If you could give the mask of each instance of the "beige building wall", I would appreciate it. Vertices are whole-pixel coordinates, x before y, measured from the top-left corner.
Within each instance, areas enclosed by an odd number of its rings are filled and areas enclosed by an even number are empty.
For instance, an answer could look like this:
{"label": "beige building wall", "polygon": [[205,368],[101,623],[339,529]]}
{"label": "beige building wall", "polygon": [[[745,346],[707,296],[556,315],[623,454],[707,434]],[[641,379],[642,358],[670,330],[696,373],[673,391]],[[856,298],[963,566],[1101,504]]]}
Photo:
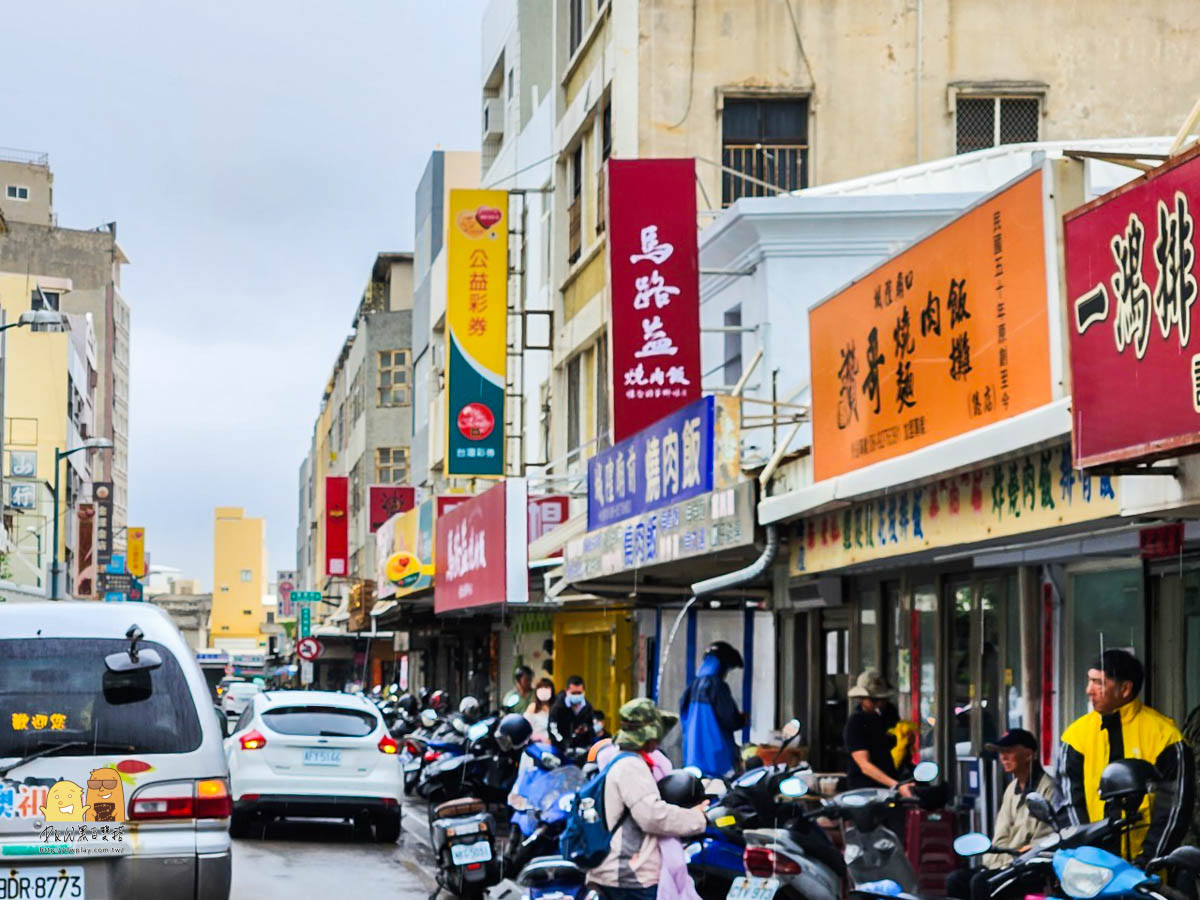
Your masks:
{"label": "beige building wall", "polygon": [[267,593],[268,582],[264,519],[246,517],[243,508],[217,507],[214,516],[214,549],[213,594],[211,618],[211,634],[214,646],[220,647],[222,639],[255,639],[265,646],[261,630],[266,617],[262,600]]}
{"label": "beige building wall", "polygon": [[42,225],[53,225],[53,178],[46,154],[0,149],[0,211],[9,223],[17,222]]}
{"label": "beige building wall", "polygon": [[[603,109],[611,104],[611,155],[622,158],[691,156],[697,159],[699,226],[714,220],[722,206],[722,118],[727,100],[760,98],[799,99],[807,101],[807,185],[814,186],[956,154],[958,99],[1023,98],[1035,100],[1038,141],[1175,134],[1196,99],[1195,83],[1168,74],[1190,70],[1190,56],[1200,40],[1200,19],[1193,0],[1130,4],[1116,0],[987,2],[983,0],[880,0],[871,3],[794,0],[611,0],[583,4],[582,42],[571,52],[568,0],[555,4],[556,163],[551,256],[556,293],[550,455],[558,471],[579,470],[595,448],[597,409],[610,401],[596,361],[604,355],[609,306],[604,229],[599,223]],[[571,259],[567,222],[574,195],[573,161],[578,147],[582,164],[579,254]],[[579,416],[579,454],[568,460],[568,417]]]}

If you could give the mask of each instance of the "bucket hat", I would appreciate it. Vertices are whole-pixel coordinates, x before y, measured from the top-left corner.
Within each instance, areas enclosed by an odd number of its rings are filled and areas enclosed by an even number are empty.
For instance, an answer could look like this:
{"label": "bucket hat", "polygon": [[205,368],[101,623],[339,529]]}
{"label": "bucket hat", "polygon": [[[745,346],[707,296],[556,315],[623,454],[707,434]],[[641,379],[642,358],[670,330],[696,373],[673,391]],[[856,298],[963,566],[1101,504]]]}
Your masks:
{"label": "bucket hat", "polygon": [[638,749],[651,740],[661,741],[664,737],[679,721],[678,716],[672,713],[661,710],[649,698],[637,698],[622,705],[619,710],[620,729],[614,742],[622,749]]}
{"label": "bucket hat", "polygon": [[861,699],[865,698],[882,699],[892,696],[894,692],[880,673],[874,669],[868,669],[859,675],[854,686],[849,689],[847,696],[851,699]]}

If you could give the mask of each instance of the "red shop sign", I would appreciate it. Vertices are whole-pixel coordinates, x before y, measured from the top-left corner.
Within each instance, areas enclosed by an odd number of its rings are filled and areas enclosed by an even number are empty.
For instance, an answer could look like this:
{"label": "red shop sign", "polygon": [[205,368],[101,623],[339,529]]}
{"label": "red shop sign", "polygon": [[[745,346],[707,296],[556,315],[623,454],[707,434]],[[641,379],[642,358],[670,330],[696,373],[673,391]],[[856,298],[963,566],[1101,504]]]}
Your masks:
{"label": "red shop sign", "polygon": [[1149,459],[1200,444],[1200,329],[1196,325],[1195,215],[1200,203],[1200,147],[1064,216],[1068,328],[1071,350],[1073,441],[1076,466],[1084,467],[1124,460]]}
{"label": "red shop sign", "polygon": [[373,534],[395,514],[409,511],[415,507],[416,491],[414,486],[390,485],[370,485],[369,490],[369,531]]}
{"label": "red shop sign", "polygon": [[612,300],[611,361],[613,409],[613,443],[619,442],[701,396],[698,258],[694,159],[672,159],[609,160],[607,175],[609,244]]}
{"label": "red shop sign", "polygon": [[346,576],[348,563],[348,478],[343,476],[327,476],[325,490],[326,521],[325,538],[325,575],[330,576]]}
{"label": "red shop sign", "polygon": [[436,522],[436,546],[434,608],[437,614],[476,607],[506,603],[523,603],[528,601],[527,490],[524,479],[507,479],[484,493],[471,498],[440,515]]}

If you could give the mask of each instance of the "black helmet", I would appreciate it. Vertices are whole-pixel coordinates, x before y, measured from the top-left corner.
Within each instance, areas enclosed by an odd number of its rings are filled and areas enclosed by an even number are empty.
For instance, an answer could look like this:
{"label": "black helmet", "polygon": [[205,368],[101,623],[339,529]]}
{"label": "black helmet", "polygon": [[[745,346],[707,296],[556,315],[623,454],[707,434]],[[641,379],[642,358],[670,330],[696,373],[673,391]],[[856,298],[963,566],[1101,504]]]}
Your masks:
{"label": "black helmet", "polygon": [[702,782],[694,774],[684,771],[675,771],[662,778],[658,783],[660,795],[664,801],[670,804],[686,808],[691,808],[697,806],[705,800],[705,792]]}
{"label": "black helmet", "polygon": [[419,703],[417,698],[410,694],[405,693],[397,702],[398,707],[409,717],[415,716],[419,711]]}
{"label": "black helmet", "polygon": [[744,668],[744,662],[740,653],[731,645],[724,641],[716,641],[706,648],[705,655],[715,655],[726,669]]}
{"label": "black helmet", "polygon": [[468,695],[461,700],[459,707],[459,712],[469,723],[473,723],[479,719],[481,714],[481,709],[478,700],[472,696]]}
{"label": "black helmet", "polygon": [[446,691],[438,690],[433,693],[429,699],[429,707],[440,714],[448,710],[450,703],[450,696]]}
{"label": "black helmet", "polygon": [[522,714],[511,713],[504,716],[500,721],[496,731],[496,741],[502,751],[507,752],[524,747],[531,737],[533,732],[532,724]]}
{"label": "black helmet", "polygon": [[429,702],[431,697],[431,693],[429,687],[420,687],[418,694],[418,698],[419,704],[422,709],[429,707]]}
{"label": "black helmet", "polygon": [[1121,805],[1131,809],[1138,807],[1152,784],[1161,780],[1162,776],[1154,766],[1144,760],[1138,759],[1124,759],[1109,763],[1102,772],[1099,783],[1099,797],[1105,802],[1117,800],[1122,801]]}
{"label": "black helmet", "polygon": [[533,678],[533,671],[528,665],[520,665],[514,670],[514,674],[513,676],[514,682],[524,677]]}

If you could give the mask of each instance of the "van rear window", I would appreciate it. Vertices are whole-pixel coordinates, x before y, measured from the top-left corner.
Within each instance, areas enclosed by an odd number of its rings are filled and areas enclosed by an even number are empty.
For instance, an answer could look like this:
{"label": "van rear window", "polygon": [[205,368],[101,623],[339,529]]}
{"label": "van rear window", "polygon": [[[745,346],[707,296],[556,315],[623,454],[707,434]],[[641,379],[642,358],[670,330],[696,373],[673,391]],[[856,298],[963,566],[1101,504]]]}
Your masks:
{"label": "van rear window", "polygon": [[157,650],[164,663],[155,669],[117,675],[106,670],[105,655],[128,650],[128,641],[117,639],[69,638],[0,639],[0,758],[22,756],[59,743],[86,742],[85,746],[64,749],[63,755],[87,755],[121,753],[181,753],[196,750],[202,742],[202,731],[191,693],[181,667],[171,652],[155,642],[143,641],[138,646]]}
{"label": "van rear window", "polygon": [[360,737],[368,735],[376,728],[377,722],[375,717],[366,712],[334,707],[307,706],[273,708],[262,713],[263,722],[272,730],[278,733],[288,735],[344,737]]}

